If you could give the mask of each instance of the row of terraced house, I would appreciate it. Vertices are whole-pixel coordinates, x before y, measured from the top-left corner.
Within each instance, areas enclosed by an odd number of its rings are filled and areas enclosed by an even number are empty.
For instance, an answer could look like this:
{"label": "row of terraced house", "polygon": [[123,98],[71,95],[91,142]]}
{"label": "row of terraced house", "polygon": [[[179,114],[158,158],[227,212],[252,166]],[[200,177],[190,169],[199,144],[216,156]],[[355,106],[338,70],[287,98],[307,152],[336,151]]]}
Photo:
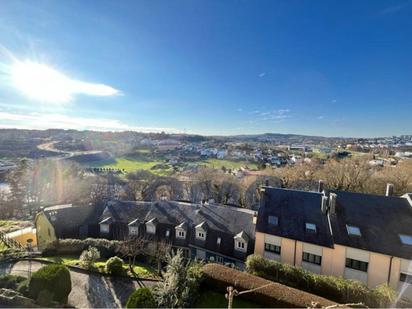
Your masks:
{"label": "row of terraced house", "polygon": [[37,246],[41,251],[51,242],[60,238],[77,238],[96,237],[121,240],[133,237],[142,237],[156,241],[165,241],[182,250],[187,258],[195,258],[243,268],[247,256],[254,253],[270,259],[300,267],[315,273],[359,280],[371,287],[386,283],[393,288],[402,291],[402,295],[412,300],[412,194],[393,196],[393,185],[388,185],[385,196],[330,190],[324,190],[321,181],[317,193],[280,188],[266,187],[261,188],[261,205],[257,211],[223,205],[186,203],[169,201],[141,202],[112,201],[102,206],[84,206],[62,205],[46,208],[37,214],[35,221],[37,233]]}

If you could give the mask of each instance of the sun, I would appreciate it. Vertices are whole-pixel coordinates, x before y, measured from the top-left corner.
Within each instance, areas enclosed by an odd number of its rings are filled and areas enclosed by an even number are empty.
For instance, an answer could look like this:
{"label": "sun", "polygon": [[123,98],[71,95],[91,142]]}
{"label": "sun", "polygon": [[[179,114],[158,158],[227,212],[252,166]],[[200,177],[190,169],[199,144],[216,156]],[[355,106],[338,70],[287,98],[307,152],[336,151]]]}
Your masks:
{"label": "sun", "polygon": [[12,65],[10,74],[12,85],[24,95],[34,100],[49,103],[61,104],[69,102],[72,98],[75,91],[75,86],[74,81],[58,71],[46,65],[26,60],[27,61],[17,61]]}

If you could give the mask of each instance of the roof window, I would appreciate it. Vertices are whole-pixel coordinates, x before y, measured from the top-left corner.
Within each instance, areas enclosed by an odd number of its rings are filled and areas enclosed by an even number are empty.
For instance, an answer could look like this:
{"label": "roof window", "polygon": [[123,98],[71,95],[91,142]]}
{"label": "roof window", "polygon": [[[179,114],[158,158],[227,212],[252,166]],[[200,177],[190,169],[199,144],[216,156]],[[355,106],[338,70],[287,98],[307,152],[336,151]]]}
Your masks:
{"label": "roof window", "polygon": [[306,223],[305,225],[306,231],[311,232],[316,232],[316,225],[312,223]]}
{"label": "roof window", "polygon": [[269,215],[268,218],[268,223],[271,225],[277,226],[278,224],[278,218],[277,216],[273,216]]}
{"label": "roof window", "polygon": [[357,236],[361,236],[361,233],[359,227],[354,226],[350,225],[346,225],[348,235]]}
{"label": "roof window", "polygon": [[399,236],[402,243],[403,244],[408,245],[412,245],[412,237],[411,235],[407,235],[401,234]]}

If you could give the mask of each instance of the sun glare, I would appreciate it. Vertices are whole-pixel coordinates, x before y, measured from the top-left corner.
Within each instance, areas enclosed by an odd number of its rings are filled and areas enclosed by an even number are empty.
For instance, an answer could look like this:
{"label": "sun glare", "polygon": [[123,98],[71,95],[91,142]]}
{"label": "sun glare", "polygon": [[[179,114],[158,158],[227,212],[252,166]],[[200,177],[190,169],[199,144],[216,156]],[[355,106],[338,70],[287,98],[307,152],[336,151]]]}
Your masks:
{"label": "sun glare", "polygon": [[24,95],[34,100],[46,103],[63,104],[71,101],[76,94],[83,94],[97,96],[110,96],[118,94],[118,90],[106,85],[90,83],[72,79],[53,68],[43,64],[25,60],[27,61],[17,61],[12,65],[10,74],[12,85]]}

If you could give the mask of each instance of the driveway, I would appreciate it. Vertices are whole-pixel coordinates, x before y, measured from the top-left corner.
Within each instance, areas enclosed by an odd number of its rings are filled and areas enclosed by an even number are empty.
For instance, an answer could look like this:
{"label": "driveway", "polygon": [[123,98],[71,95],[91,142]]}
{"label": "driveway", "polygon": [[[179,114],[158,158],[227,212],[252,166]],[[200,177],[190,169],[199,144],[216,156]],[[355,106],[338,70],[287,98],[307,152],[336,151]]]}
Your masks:
{"label": "driveway", "polygon": [[[155,282],[143,280],[138,282],[127,278],[115,278],[107,277],[96,274],[89,274],[85,272],[74,270],[70,270],[72,285],[72,290],[69,296],[68,303],[73,306],[80,308],[119,308],[124,307],[128,297],[134,290],[140,287],[153,285]],[[10,274],[24,276],[28,275],[29,261],[20,261],[13,264],[4,264],[0,265],[0,274]],[[45,264],[38,262],[32,262],[32,273],[40,268]]]}

